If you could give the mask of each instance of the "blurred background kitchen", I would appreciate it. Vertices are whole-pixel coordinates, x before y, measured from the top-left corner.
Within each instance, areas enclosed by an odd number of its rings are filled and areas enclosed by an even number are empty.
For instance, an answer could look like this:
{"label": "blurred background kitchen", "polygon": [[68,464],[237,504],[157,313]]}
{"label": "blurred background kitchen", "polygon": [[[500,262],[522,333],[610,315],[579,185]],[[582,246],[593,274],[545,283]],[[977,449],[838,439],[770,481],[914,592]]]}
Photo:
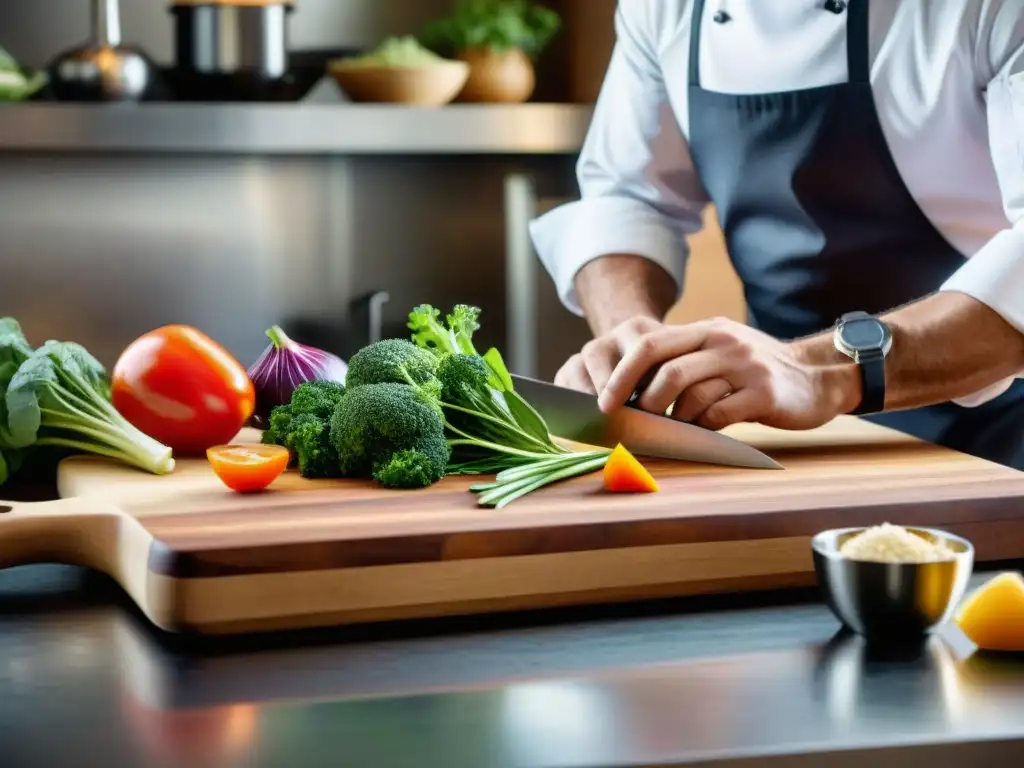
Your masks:
{"label": "blurred background kitchen", "polygon": [[[0,4],[0,44],[18,64],[24,84],[46,71],[46,85],[13,94],[7,74],[7,103],[0,103],[0,315],[18,316],[31,340],[74,338],[111,365],[126,344],[148,329],[173,322],[199,326],[248,365],[265,346],[264,328],[280,322],[294,337],[346,355],[379,335],[402,334],[405,314],[416,303],[474,302],[484,309],[484,343],[503,345],[512,369],[546,378],[589,337],[584,323],[563,310],[530,245],[526,226],[533,216],[578,194],[573,168],[614,42],[614,0],[548,0],[542,5],[558,14],[559,30],[524,72],[523,57],[471,59],[465,83],[442,82],[437,69],[417,83],[330,72],[330,62],[367,53],[389,38],[421,34],[431,22],[453,18],[458,0],[297,0],[293,3],[261,2],[240,12],[229,0],[3,0]],[[742,299],[709,210],[709,226],[694,240],[685,307],[673,315],[678,321],[713,313],[742,317]],[[103,68],[115,73],[104,90],[91,75]],[[432,99],[445,106],[417,106]]]}

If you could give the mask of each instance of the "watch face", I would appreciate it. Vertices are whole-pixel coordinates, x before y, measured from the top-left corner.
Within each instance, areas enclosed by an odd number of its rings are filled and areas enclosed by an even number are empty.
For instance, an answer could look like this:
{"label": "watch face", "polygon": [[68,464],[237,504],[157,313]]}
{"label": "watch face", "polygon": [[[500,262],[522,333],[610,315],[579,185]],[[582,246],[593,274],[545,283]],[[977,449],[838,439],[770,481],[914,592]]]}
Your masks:
{"label": "watch face", "polygon": [[841,335],[844,343],[854,350],[860,351],[881,349],[885,346],[886,338],[885,329],[883,325],[872,318],[866,318],[848,322],[843,326]]}

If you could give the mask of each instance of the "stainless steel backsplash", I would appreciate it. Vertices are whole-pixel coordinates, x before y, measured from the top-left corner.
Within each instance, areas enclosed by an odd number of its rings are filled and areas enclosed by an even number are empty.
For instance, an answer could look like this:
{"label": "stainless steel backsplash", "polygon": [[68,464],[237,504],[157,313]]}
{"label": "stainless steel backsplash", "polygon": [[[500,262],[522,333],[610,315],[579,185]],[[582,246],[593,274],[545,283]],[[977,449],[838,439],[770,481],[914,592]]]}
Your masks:
{"label": "stainless steel backsplash", "polygon": [[[277,321],[305,330],[308,340],[340,349],[346,343],[341,331],[350,299],[372,290],[387,290],[392,297],[385,313],[386,333],[402,334],[405,313],[416,303],[429,302],[444,306],[460,301],[477,303],[485,309],[484,343],[504,343],[504,226],[501,195],[506,161],[478,159],[146,157],[0,157],[0,313],[17,316],[36,343],[52,338],[77,339],[110,365],[127,342],[146,330],[167,323],[189,323],[205,329],[247,364],[265,347],[264,330]],[[547,297],[542,365],[550,369],[564,354],[550,326],[553,294],[545,278],[539,288]],[[565,329],[578,324],[564,312]]]}
{"label": "stainless steel backsplash", "polygon": [[[264,329],[274,322],[295,323],[315,342],[342,347],[339,331],[349,300],[368,290],[384,289],[392,295],[385,316],[389,333],[403,333],[403,316],[415,302],[477,302],[485,309],[485,344],[505,342],[503,175],[518,162],[500,158],[397,158],[126,156],[21,156],[0,150],[0,315],[16,315],[36,343],[51,337],[80,340],[108,365],[134,336],[161,324],[179,322],[201,326],[247,364],[265,346]],[[410,32],[449,6],[450,0],[300,0],[292,25],[293,49],[371,44],[383,34]],[[79,0],[0,0],[0,43],[28,63],[39,65],[88,36],[88,2]],[[586,337],[584,325],[559,307],[545,274],[541,277],[540,373],[548,376]],[[165,63],[171,56],[171,25],[164,0],[122,0],[125,36]],[[575,192],[570,158],[541,163],[547,186],[570,197]]]}

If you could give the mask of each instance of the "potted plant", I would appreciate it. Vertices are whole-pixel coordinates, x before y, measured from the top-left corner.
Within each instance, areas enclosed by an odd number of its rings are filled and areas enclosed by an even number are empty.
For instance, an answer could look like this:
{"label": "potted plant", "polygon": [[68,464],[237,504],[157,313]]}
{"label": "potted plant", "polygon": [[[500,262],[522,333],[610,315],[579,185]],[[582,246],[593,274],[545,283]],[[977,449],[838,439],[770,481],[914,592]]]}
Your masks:
{"label": "potted plant", "polygon": [[536,86],[535,60],[561,28],[561,18],[556,12],[531,0],[460,0],[452,14],[426,25],[420,40],[427,47],[442,55],[470,63],[469,79],[458,97],[460,101],[521,103],[529,99]]}

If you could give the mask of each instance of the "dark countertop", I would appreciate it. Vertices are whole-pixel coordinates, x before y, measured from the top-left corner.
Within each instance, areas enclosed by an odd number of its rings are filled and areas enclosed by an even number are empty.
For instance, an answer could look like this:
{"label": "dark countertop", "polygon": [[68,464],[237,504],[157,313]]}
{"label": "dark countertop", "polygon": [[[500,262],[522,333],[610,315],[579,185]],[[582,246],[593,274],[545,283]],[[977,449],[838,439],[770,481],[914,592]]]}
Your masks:
{"label": "dark countertop", "polygon": [[808,592],[706,599],[218,640],[173,638],[154,631],[107,578],[72,567],[42,566],[0,572],[0,766],[25,766],[349,766],[443,768],[696,765],[843,766],[1009,766],[1024,757],[1024,659],[982,657],[952,628],[899,658],[867,650],[859,639],[842,634],[830,613]]}

